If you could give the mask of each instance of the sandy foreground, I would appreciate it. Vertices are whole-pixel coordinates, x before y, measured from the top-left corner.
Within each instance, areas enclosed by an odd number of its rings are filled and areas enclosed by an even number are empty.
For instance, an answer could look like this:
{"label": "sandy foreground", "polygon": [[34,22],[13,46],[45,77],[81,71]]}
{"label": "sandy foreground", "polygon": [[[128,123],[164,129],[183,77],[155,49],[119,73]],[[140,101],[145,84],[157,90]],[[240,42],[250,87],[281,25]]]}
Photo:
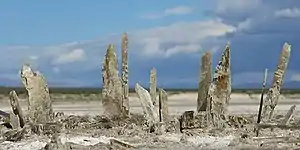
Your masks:
{"label": "sandy foreground", "polygon": [[[70,115],[101,115],[103,111],[101,101],[94,100],[86,101],[87,100],[82,101],[78,100],[74,101],[67,99],[60,99],[62,100],[57,100],[53,102],[53,107],[55,111],[63,112]],[[228,108],[229,113],[238,114],[257,113],[259,105],[260,98],[260,94],[253,94],[249,96],[248,94],[232,94],[230,104]],[[174,115],[180,115],[185,111],[192,110],[196,110],[197,97],[197,93],[185,93],[179,94],[172,95],[168,97],[169,112]],[[279,104],[276,108],[276,110],[281,111],[285,111],[289,109],[291,105],[295,104],[296,105],[300,104],[300,97],[294,98],[287,98],[284,96],[280,96]],[[133,113],[142,113],[142,108],[139,99],[135,95],[130,98],[130,111]],[[8,99],[1,101],[0,109],[4,111],[11,111],[10,105]],[[21,106],[25,109],[27,108],[27,104],[24,98],[21,102]]]}
{"label": "sandy foreground", "polygon": [[[134,149],[218,149],[238,149],[245,148],[252,149],[269,148],[276,149],[281,148],[288,149],[292,147],[298,147],[297,142],[286,144],[280,144],[280,142],[275,143],[273,139],[255,139],[252,132],[253,127],[241,129],[226,129],[226,131],[215,132],[213,133],[208,131],[208,129],[199,129],[199,131],[188,134],[178,133],[152,134],[148,134],[143,131],[137,126],[132,124],[125,127],[122,127],[123,135],[117,133],[119,129],[86,129],[78,130],[78,132],[64,133],[59,134],[61,143],[72,143],[80,147],[74,148],[72,149],[110,149],[105,145],[109,145],[111,139],[115,139],[129,143],[135,147]],[[54,111],[63,112],[67,115],[78,115],[83,116],[87,115],[92,116],[101,115],[103,111],[101,101],[80,101],[60,100],[53,103]],[[252,114],[257,114],[259,103],[260,95],[236,94],[232,94],[229,109],[228,107],[229,114],[241,115]],[[196,110],[196,105],[197,93],[184,93],[180,94],[171,95],[168,97],[169,111],[172,115],[179,115],[188,110]],[[45,145],[49,142],[49,138],[34,135],[29,138],[16,142],[5,141],[0,144],[0,149],[23,150],[33,150],[44,149]],[[276,114],[285,114],[292,104],[298,106],[300,103],[300,99],[289,96],[282,96],[276,109]],[[275,129],[276,132],[266,129],[260,134],[264,134],[261,136],[272,137],[278,136],[285,137],[299,137],[300,135],[299,130],[283,130]],[[133,96],[134,97],[130,97],[130,109],[132,113],[137,113],[142,114],[142,109],[138,98]],[[8,99],[1,102],[0,109],[7,112],[11,110]],[[25,100],[21,100],[21,105],[24,109],[28,107]],[[241,134],[248,134],[248,136],[254,138],[241,138]],[[299,116],[295,115],[293,121]],[[268,143],[272,143],[263,145],[262,143]],[[280,141],[280,138],[274,139]],[[296,114],[300,114],[296,110]]]}

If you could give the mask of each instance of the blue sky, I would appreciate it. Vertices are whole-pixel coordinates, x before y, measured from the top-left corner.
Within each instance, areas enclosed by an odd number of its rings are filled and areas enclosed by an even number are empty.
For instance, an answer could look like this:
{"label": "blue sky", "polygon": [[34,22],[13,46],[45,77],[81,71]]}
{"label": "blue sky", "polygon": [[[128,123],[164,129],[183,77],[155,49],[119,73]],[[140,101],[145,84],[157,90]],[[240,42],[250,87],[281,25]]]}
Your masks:
{"label": "blue sky", "polygon": [[[199,13],[192,14],[181,17],[171,17],[156,20],[154,19],[150,20],[140,19],[144,15],[151,15],[150,13],[161,15],[165,9],[169,8],[188,5],[186,7],[195,6],[207,6],[201,2],[194,0],[187,2],[177,0],[155,1],[142,1],[138,0],[122,1],[115,0],[107,1],[91,0],[87,2],[80,0],[70,0],[60,1],[56,0],[52,1],[40,1],[36,0],[24,1],[11,0],[11,1],[2,1],[0,7],[1,12],[0,16],[1,22],[1,44],[6,45],[11,44],[28,44],[33,45],[54,44],[58,44],[70,41],[86,40],[95,38],[113,33],[121,33],[121,32],[166,25],[178,21],[191,21],[208,18],[201,12],[206,7],[197,7]],[[23,35],[31,35],[27,39]]]}
{"label": "blue sky", "polygon": [[200,58],[203,52],[208,50],[213,53],[213,65],[217,63],[226,42],[230,42],[232,49],[232,71],[234,87],[259,87],[265,67],[270,69],[270,81],[278,59],[283,43],[287,41],[292,45],[292,55],[285,80],[286,84],[294,87],[300,80],[299,57],[300,19],[300,2],[296,0],[288,0],[284,1],[278,0],[271,1],[263,0],[213,0],[209,1],[199,0],[193,0],[185,1],[181,0],[147,1],[134,0],[122,1],[113,0],[107,1],[92,0],[86,1],[73,0],[57,1],[45,1],[31,0],[23,1],[12,0],[0,2],[0,56],[0,85],[10,86],[21,85],[18,72],[23,62],[31,62],[34,68],[43,73],[47,78],[50,86],[72,86],[81,87],[92,86],[101,87],[101,67],[106,48],[109,43],[115,44],[119,55],[121,36],[123,32],[128,32],[130,50],[129,55],[130,86],[138,82],[147,87],[149,80],[149,72],[152,67],[157,68],[158,76],[158,85],[162,87],[193,88],[197,86],[200,62]]}

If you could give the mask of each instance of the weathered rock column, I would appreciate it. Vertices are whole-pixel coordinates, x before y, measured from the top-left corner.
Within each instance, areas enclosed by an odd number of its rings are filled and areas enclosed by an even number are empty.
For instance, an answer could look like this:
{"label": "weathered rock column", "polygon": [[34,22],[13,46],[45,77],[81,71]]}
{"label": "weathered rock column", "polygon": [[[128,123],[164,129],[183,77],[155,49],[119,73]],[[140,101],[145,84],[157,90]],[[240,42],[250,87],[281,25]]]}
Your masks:
{"label": "weathered rock column", "polygon": [[197,110],[198,112],[202,111],[206,111],[208,97],[208,93],[209,87],[212,81],[212,57],[210,52],[205,52],[201,59],[201,73],[199,76],[198,92],[197,105]]}
{"label": "weathered rock column", "polygon": [[108,47],[103,64],[102,71],[102,104],[104,108],[104,115],[111,117],[116,116],[120,117],[125,115],[127,114],[123,112],[122,96],[123,94],[122,89],[122,85],[121,80],[118,75],[118,64],[116,55],[114,47],[111,43]]}
{"label": "weathered rock column", "polygon": [[289,110],[286,114],[284,118],[281,122],[282,125],[286,125],[290,120],[291,119],[293,114],[296,109],[296,105],[292,105]]}
{"label": "weathered rock column", "polygon": [[225,50],[222,55],[220,60],[215,70],[212,83],[210,85],[208,93],[208,101],[207,110],[209,113],[208,118],[209,122],[211,122],[216,126],[221,126],[220,124],[222,120],[221,120],[220,116],[226,114],[227,106],[229,102],[230,98],[231,90],[231,85],[230,56],[230,48],[228,44],[227,43]]}
{"label": "weathered rock column", "polygon": [[156,110],[151,99],[151,97],[148,91],[141,86],[137,83],[136,82],[135,89],[136,93],[137,93],[143,109],[144,114],[149,124],[152,125],[159,122],[159,119],[158,110]]}
{"label": "weathered rock column", "polygon": [[159,91],[159,116],[160,122],[165,122],[165,123],[169,121],[170,119],[168,105],[168,97],[167,93],[164,89],[160,88]]}
{"label": "weathered rock column", "polygon": [[279,60],[276,71],[275,71],[271,87],[270,88],[264,101],[264,104],[262,116],[262,121],[267,121],[273,117],[274,110],[277,105],[280,94],[281,87],[283,82],[284,75],[289,61],[291,49],[291,45],[287,44],[289,43],[284,43],[281,55],[279,59]]}
{"label": "weathered rock column", "polygon": [[25,119],[24,114],[22,108],[21,108],[19,103],[19,99],[15,91],[14,90],[10,92],[9,95],[10,102],[12,109],[13,114],[17,116],[18,117],[18,121],[21,128],[23,128],[23,127],[25,124]]}
{"label": "weathered rock column", "polygon": [[28,104],[29,114],[29,120],[34,123],[44,123],[51,122],[53,119],[54,115],[52,107],[52,103],[50,98],[48,86],[46,82],[46,80],[41,73],[37,71],[35,72],[32,70],[28,64],[24,65],[23,64],[20,74],[22,81],[22,82],[26,89],[28,94],[28,98],[29,106]]}
{"label": "weathered rock column", "polygon": [[129,116],[129,92],[128,77],[129,79],[128,70],[128,40],[127,33],[124,33],[122,39],[122,79],[122,83],[123,93],[122,102],[123,108],[127,116],[128,114]]}
{"label": "weathered rock column", "polygon": [[151,99],[153,103],[154,106],[157,106],[157,98],[156,100],[157,94],[157,83],[156,79],[157,81],[156,73],[157,75],[156,70],[155,68],[152,68],[150,72],[150,84],[149,88]]}

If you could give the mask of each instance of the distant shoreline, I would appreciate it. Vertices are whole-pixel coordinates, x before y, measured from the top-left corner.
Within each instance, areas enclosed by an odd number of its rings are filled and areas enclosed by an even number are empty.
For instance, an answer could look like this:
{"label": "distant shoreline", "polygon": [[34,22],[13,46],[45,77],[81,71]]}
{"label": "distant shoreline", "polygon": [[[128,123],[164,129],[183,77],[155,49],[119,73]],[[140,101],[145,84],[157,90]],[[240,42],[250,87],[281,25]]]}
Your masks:
{"label": "distant shoreline", "polygon": [[[101,88],[93,87],[51,87],[49,88],[50,92],[50,93],[67,94],[77,94],[79,93],[84,94],[97,93],[101,93]],[[26,92],[25,88],[21,87],[0,87],[0,94],[8,94],[11,90],[15,90],[16,92],[21,94]],[[190,89],[184,88],[181,89],[177,88],[165,88],[164,90],[168,92],[180,93],[193,92],[197,92],[198,90],[199,89],[191,88]],[[255,94],[259,94],[261,93],[261,89],[234,89],[233,87],[232,92],[233,93],[242,93]],[[300,94],[300,89],[282,89],[281,92],[283,94]],[[132,87],[130,90],[130,93],[135,93],[134,89]],[[146,89],[148,88],[146,87],[145,87]],[[266,91],[267,93],[267,88]]]}
{"label": "distant shoreline", "polygon": [[[76,93],[96,93],[101,92],[101,88],[93,87],[49,87],[50,92],[53,93]],[[20,93],[26,92],[25,88],[23,87],[0,87],[0,94],[9,92],[12,90],[14,90]],[[166,88],[163,90],[171,92],[197,92],[198,90],[199,89],[191,88],[181,88],[183,89],[175,88]],[[257,93],[261,93],[261,89],[234,89],[233,87],[232,92],[233,93],[247,93],[252,94]],[[300,89],[282,89],[281,92],[283,94],[300,94]],[[130,92],[135,92],[134,88],[132,88],[131,87]],[[148,90],[146,86],[145,89],[147,89]]]}

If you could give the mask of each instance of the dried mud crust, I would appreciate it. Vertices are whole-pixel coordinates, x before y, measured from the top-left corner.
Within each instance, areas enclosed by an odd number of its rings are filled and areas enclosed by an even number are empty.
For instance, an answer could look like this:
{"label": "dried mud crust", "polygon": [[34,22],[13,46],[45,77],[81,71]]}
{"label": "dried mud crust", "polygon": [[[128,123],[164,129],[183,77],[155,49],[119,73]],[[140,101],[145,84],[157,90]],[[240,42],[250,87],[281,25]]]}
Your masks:
{"label": "dried mud crust", "polygon": [[[75,115],[66,116],[58,113],[55,122],[41,125],[36,125],[26,126],[27,128],[31,128],[31,130],[26,129],[22,130],[23,138],[21,139],[15,139],[16,142],[7,143],[4,142],[0,144],[0,149],[7,149],[7,147],[15,145],[33,142],[32,139],[37,139],[42,140],[45,144],[41,146],[45,149],[53,149],[53,145],[57,144],[57,138],[70,140],[63,144],[65,149],[119,149],[197,149],[201,148],[210,149],[216,149],[220,148],[225,149],[260,149],[269,148],[274,149],[294,147],[298,147],[297,142],[293,142],[300,136],[300,132],[297,130],[265,129],[260,132],[261,136],[267,136],[272,138],[259,139],[254,136],[253,128],[254,116],[235,116],[223,117],[227,122],[227,126],[225,128],[219,129],[207,127],[188,129],[178,132],[171,130],[164,133],[150,132],[149,128],[143,116],[132,114],[131,117],[126,119],[116,118],[109,119],[104,116],[73,116]],[[283,117],[283,115],[279,115],[274,118],[280,121]],[[92,142],[98,139],[98,143],[94,144],[86,145],[83,143],[94,143]],[[129,148],[124,148],[124,144],[123,142],[128,143]],[[277,136],[282,136],[287,138],[273,138]],[[197,123],[197,116],[195,116],[195,126]],[[295,120],[291,120],[291,124],[295,124]],[[76,143],[76,139],[82,138],[80,139],[82,140]],[[16,136],[22,132],[18,132],[16,132]],[[281,142],[285,140],[290,142]]]}
{"label": "dried mud crust", "polygon": [[[254,115],[241,116],[235,115],[222,115],[218,117],[221,120],[222,124],[222,128],[242,128],[246,126],[247,125],[254,123]],[[187,129],[194,128],[206,128],[211,126],[211,124],[209,123],[207,123],[207,114],[198,114],[192,119],[187,128]]]}
{"label": "dried mud crust", "polygon": [[[145,123],[143,116],[137,115],[128,120],[120,121],[116,119],[107,120],[100,116],[95,117],[101,121],[110,124],[110,128],[106,125],[96,127],[98,128],[91,127],[89,128],[79,125],[72,129],[68,129],[69,134],[74,135],[84,135],[96,138],[102,136],[119,138],[119,140],[127,142],[134,146],[134,147],[126,149],[142,149],[146,150],[155,149],[197,149],[201,148],[214,149],[222,148],[223,149],[230,149],[234,148],[239,149],[278,149],[294,147],[298,147],[298,145],[293,143],[289,143],[277,144],[276,141],[281,141],[273,138],[260,140],[258,139],[252,139],[254,136],[253,129],[254,115],[248,116],[231,116],[225,117],[227,122],[227,127],[223,129],[207,128],[209,127],[202,128],[198,128],[186,130],[181,133],[168,132],[164,134],[149,133],[148,127]],[[280,135],[295,137],[300,135],[299,131],[287,131],[278,129],[272,130],[267,129],[261,131],[261,135],[273,137]],[[90,149],[119,149],[111,145],[97,144],[99,145],[90,146]],[[279,120],[284,116],[280,115],[275,118]],[[69,119],[75,117],[71,116],[68,116]],[[76,150],[76,145],[72,147]]]}
{"label": "dried mud crust", "polygon": [[[131,118],[109,118],[105,116],[79,116],[73,115],[61,117],[57,122],[58,122],[62,125],[64,129],[109,129],[113,128],[120,127],[126,128],[132,126],[137,126],[146,128],[149,127],[146,120],[143,115],[135,114],[131,114]],[[243,128],[246,125],[250,124],[254,122],[254,117],[252,116],[236,116],[230,115],[232,116],[221,116],[221,117],[225,123],[225,127]],[[197,115],[193,120],[193,124],[192,122],[191,128],[198,128],[205,127],[203,123],[204,117],[200,115]],[[177,116],[172,116],[173,119],[170,120],[168,124],[172,124],[178,120],[179,120]],[[168,131],[173,131],[175,130],[171,130],[165,129]]]}
{"label": "dried mud crust", "polygon": [[109,129],[114,127],[125,126],[129,124],[133,124],[140,125],[144,124],[146,121],[143,117],[142,115],[138,115],[134,114],[129,118],[120,118],[116,117],[112,118],[109,118],[105,116],[78,116],[74,115],[66,116],[65,118],[59,119],[59,122],[63,124],[65,129]]}

